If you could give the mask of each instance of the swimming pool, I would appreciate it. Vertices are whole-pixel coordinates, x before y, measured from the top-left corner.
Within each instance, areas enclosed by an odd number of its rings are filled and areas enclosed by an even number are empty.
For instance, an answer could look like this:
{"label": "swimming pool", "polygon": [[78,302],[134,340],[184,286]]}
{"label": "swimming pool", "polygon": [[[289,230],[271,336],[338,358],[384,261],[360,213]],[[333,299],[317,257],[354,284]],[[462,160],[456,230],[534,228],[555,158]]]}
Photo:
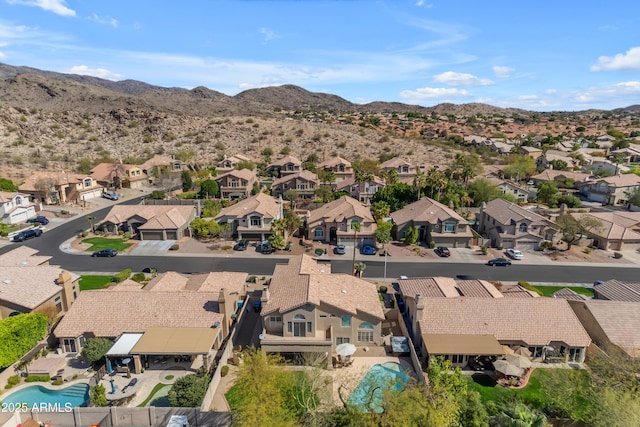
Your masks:
{"label": "swimming pool", "polygon": [[394,362],[387,362],[372,366],[365,376],[348,398],[348,403],[363,411],[373,410],[375,412],[382,413],[384,405],[384,392],[388,390],[399,391],[403,390],[410,378],[401,365]]}
{"label": "swimming pool", "polygon": [[3,405],[18,404],[26,404],[30,409],[37,405],[38,409],[44,405],[51,410],[55,410],[64,411],[74,407],[84,406],[89,401],[89,390],[90,388],[88,384],[76,384],[63,388],[49,389],[39,385],[32,385],[2,397]]}

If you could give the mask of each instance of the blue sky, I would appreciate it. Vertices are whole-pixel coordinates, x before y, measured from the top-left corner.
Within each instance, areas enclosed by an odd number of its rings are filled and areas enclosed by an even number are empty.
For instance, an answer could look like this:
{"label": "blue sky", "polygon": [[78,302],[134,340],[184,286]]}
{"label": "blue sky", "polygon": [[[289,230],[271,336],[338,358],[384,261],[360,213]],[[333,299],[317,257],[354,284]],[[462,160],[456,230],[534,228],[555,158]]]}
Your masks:
{"label": "blue sky", "polygon": [[640,1],[522,1],[383,0],[289,0],[285,1],[127,0],[0,0],[0,62],[54,71],[91,75],[113,80],[134,79],[157,85],[191,88],[202,85],[232,96],[249,88],[288,84],[298,85],[311,91],[335,94],[355,103],[386,101],[432,106],[442,102],[463,103],[475,102],[540,111],[572,111],[592,108],[611,109],[640,103],[640,34],[637,25],[640,14]]}

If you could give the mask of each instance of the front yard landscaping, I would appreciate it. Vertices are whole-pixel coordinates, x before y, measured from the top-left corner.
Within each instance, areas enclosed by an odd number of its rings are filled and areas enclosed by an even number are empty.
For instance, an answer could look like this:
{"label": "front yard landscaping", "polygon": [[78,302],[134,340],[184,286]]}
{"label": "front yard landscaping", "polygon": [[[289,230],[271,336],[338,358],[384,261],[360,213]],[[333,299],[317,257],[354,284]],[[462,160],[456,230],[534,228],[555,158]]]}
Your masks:
{"label": "front yard landscaping", "polygon": [[[554,293],[559,290],[565,288],[565,286],[532,286],[535,290],[537,292],[541,295],[546,297],[550,297]],[[578,286],[576,287],[567,287],[570,289],[579,294],[581,294],[589,297],[593,297],[594,293],[592,289]]]}
{"label": "front yard landscaping", "polygon": [[96,251],[104,249],[114,249],[120,252],[125,250],[132,246],[132,243],[127,243],[120,238],[91,237],[91,238],[82,239],[82,243],[86,243],[92,245],[86,250],[91,251]]}
{"label": "front yard landscaping", "polygon": [[88,290],[92,290],[101,289],[106,287],[112,283],[113,278],[112,276],[98,275],[84,275],[80,277],[79,281],[80,291]]}

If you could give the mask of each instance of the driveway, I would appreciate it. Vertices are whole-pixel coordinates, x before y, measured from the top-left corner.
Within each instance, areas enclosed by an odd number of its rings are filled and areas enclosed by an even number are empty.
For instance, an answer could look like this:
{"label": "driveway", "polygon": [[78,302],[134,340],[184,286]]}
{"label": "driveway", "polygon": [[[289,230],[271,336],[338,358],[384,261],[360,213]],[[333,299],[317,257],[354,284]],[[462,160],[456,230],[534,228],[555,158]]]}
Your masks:
{"label": "driveway", "polygon": [[175,240],[148,240],[144,241],[138,241],[136,245],[127,253],[130,255],[160,255],[164,256],[166,253],[176,242]]}

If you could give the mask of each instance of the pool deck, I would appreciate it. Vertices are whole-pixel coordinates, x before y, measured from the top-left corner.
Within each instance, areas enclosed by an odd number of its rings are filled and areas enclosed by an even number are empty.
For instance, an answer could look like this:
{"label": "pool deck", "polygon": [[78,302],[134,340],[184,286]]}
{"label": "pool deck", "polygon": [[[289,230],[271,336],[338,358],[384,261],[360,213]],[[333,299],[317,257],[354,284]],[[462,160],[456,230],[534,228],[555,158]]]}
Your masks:
{"label": "pool deck", "polygon": [[[144,373],[138,374],[131,374],[130,377],[125,374],[119,373],[112,376],[106,374],[100,382],[106,388],[108,400],[113,400],[130,398],[126,405],[129,407],[135,407],[144,402],[152,391],[155,386],[160,383],[168,385],[172,384],[179,378],[189,374],[193,374],[194,372],[182,369],[147,369]],[[135,386],[131,389],[132,393],[122,393],[122,389],[134,378],[138,380]],[[111,394],[111,378],[114,382],[115,394]],[[165,379],[168,376],[174,376],[169,380]]]}

